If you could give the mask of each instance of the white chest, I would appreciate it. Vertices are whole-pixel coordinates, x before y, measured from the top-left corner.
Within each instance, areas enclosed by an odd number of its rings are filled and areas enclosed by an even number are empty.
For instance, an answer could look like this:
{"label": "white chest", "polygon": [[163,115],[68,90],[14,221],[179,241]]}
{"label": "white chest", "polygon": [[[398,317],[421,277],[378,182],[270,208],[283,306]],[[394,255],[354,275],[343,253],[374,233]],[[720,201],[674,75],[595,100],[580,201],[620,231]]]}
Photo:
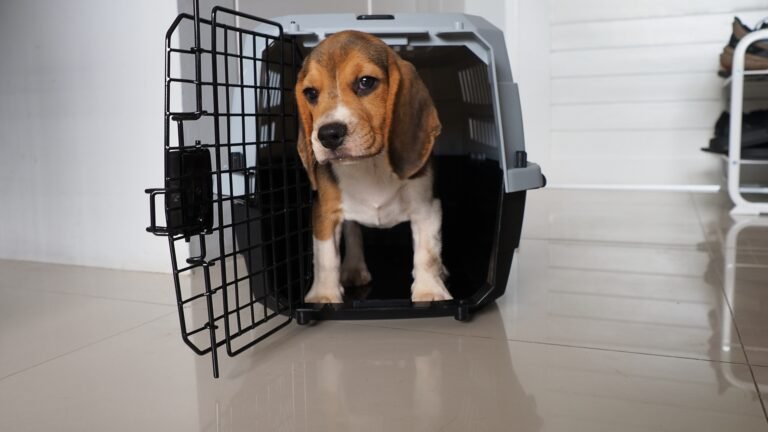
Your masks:
{"label": "white chest", "polygon": [[342,196],[342,208],[345,219],[352,220],[364,225],[374,227],[387,228],[408,220],[410,207],[407,190],[409,181],[400,180],[391,170],[383,155],[349,164],[338,164],[333,167],[338,180]]}

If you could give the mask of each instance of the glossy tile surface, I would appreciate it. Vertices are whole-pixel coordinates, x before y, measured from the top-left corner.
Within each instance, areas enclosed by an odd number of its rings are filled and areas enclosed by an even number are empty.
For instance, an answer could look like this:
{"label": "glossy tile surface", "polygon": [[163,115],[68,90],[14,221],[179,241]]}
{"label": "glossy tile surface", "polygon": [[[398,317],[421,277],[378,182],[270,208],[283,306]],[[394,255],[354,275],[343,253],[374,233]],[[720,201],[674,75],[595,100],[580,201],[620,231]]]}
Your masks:
{"label": "glossy tile surface", "polygon": [[[0,260],[1,288],[29,290],[68,294],[75,294],[100,298],[176,305],[172,279],[167,274],[142,272],[129,272],[109,269],[84,267],[46,263]],[[168,263],[170,267],[170,257]]]}
{"label": "glossy tile surface", "polygon": [[[505,295],[496,302],[501,314],[478,314],[471,325],[439,318],[407,321],[378,321],[371,324],[395,328],[416,329],[437,332],[528,341],[670,356],[744,363],[745,358],[720,286],[718,275],[708,269],[710,259],[707,252],[694,249],[673,247],[650,247],[646,245],[575,242],[523,239]],[[722,345],[723,334],[733,335],[726,347]]]}
{"label": "glossy tile surface", "polygon": [[[768,398],[768,227],[767,218],[731,219],[724,196],[668,193],[545,190],[530,192],[521,247],[515,257],[506,294],[467,323],[446,319],[328,322],[306,327],[292,325],[233,359],[220,349],[221,379],[212,379],[210,358],[195,355],[181,340],[170,276],[0,260],[0,431],[137,431],[533,431],[768,431],[764,403]],[[206,312],[195,303],[188,308],[189,325],[202,322]],[[205,343],[203,332],[194,341]]]}
{"label": "glossy tile surface", "polygon": [[[713,253],[723,280],[723,286],[726,294],[746,352],[750,362],[757,365],[768,366],[768,250],[740,248],[741,240],[737,240],[734,248],[723,247]],[[749,231],[742,229],[739,239],[745,235],[749,235],[753,228],[757,232],[756,226],[751,226]],[[760,227],[761,230],[768,231],[768,224]]]}
{"label": "glossy tile surface", "polygon": [[39,291],[0,288],[0,378],[10,375],[112,336],[145,323],[174,311],[170,306],[120,301]]}
{"label": "glossy tile surface", "polygon": [[705,237],[698,223],[697,209],[690,195],[682,193],[667,193],[636,191],[608,191],[549,189],[541,194],[529,192],[526,206],[524,238],[539,238],[669,245],[695,245],[703,241]]}
{"label": "glossy tile surface", "polygon": [[449,335],[441,335],[327,322],[310,328],[293,327],[266,345],[224,363],[220,380],[212,380],[207,360],[191,356],[176,338],[176,322],[165,318],[0,382],[1,430],[95,430],[132,431],[138,430],[221,431],[280,430],[301,431],[381,431],[402,430],[425,431],[505,431],[513,424],[518,431],[664,430],[720,431],[724,430],[763,431],[767,425],[754,391],[733,387],[722,388],[718,378],[726,367],[748,375],[747,366]]}
{"label": "glossy tile surface", "polygon": [[705,235],[708,241],[725,247],[729,232],[733,237],[737,232],[745,234],[739,240],[739,249],[761,249],[768,250],[768,231],[764,228],[768,223],[765,217],[741,216],[731,216],[729,212],[731,208],[730,200],[725,192],[716,194],[694,194],[693,199],[698,211]]}

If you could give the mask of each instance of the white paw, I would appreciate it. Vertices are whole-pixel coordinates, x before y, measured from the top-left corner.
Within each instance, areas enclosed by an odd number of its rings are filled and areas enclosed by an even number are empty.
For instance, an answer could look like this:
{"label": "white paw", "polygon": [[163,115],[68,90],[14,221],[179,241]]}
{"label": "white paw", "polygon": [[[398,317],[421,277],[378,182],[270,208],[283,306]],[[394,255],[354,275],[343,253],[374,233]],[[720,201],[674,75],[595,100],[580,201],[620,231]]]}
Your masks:
{"label": "white paw", "polygon": [[432,276],[417,278],[412,285],[412,302],[425,302],[451,300],[453,298],[446,288],[443,282],[440,278]]}
{"label": "white paw", "polygon": [[343,286],[359,287],[364,286],[370,283],[372,279],[371,275],[364,263],[362,265],[358,265],[352,266],[353,265],[346,266],[342,265],[341,272],[341,282]]}
{"label": "white paw", "polygon": [[334,284],[313,282],[312,287],[306,295],[304,299],[305,303],[343,303],[343,298],[344,290],[342,286],[338,284]]}

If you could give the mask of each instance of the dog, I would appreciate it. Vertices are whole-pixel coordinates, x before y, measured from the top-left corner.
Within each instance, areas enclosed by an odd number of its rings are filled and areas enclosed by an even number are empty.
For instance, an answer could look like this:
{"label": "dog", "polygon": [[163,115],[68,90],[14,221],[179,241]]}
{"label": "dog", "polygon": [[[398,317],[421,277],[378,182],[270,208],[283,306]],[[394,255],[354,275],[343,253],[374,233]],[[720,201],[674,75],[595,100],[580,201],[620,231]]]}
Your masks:
{"label": "dog", "polygon": [[[372,35],[356,31],[343,31],[327,37],[308,54],[298,74],[295,89],[300,125],[296,147],[313,189],[317,192],[312,211],[314,281],[304,300],[310,303],[343,303],[344,286],[363,286],[371,282],[371,275],[365,262],[361,226],[388,228],[407,221],[411,224],[414,251],[411,296],[413,302],[441,301],[453,299],[444,283],[445,271],[441,256],[441,203],[433,194],[433,170],[429,161],[435,141],[441,130],[441,124],[429,92],[412,64],[404,60],[384,42]],[[340,243],[342,230],[345,244],[345,259],[340,263]]]}

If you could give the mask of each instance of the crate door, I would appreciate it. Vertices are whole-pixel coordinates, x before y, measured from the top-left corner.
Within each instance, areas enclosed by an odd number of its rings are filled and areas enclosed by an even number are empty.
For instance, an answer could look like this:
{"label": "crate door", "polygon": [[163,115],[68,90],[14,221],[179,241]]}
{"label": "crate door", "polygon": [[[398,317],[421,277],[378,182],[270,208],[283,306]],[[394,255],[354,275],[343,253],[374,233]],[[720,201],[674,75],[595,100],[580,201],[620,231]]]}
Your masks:
{"label": "crate door", "polygon": [[[213,354],[214,375],[218,375],[217,347],[225,346],[229,356],[237,355],[285,326],[291,321],[295,307],[302,299],[311,278],[312,243],[310,222],[311,188],[296,151],[298,124],[293,87],[302,56],[292,39],[284,37],[278,24],[218,7],[213,9],[211,20],[199,19],[199,41],[195,42],[195,18],[181,14],[167,34],[166,102],[166,218],[183,340],[198,354]],[[183,44],[192,38],[192,46]]]}

